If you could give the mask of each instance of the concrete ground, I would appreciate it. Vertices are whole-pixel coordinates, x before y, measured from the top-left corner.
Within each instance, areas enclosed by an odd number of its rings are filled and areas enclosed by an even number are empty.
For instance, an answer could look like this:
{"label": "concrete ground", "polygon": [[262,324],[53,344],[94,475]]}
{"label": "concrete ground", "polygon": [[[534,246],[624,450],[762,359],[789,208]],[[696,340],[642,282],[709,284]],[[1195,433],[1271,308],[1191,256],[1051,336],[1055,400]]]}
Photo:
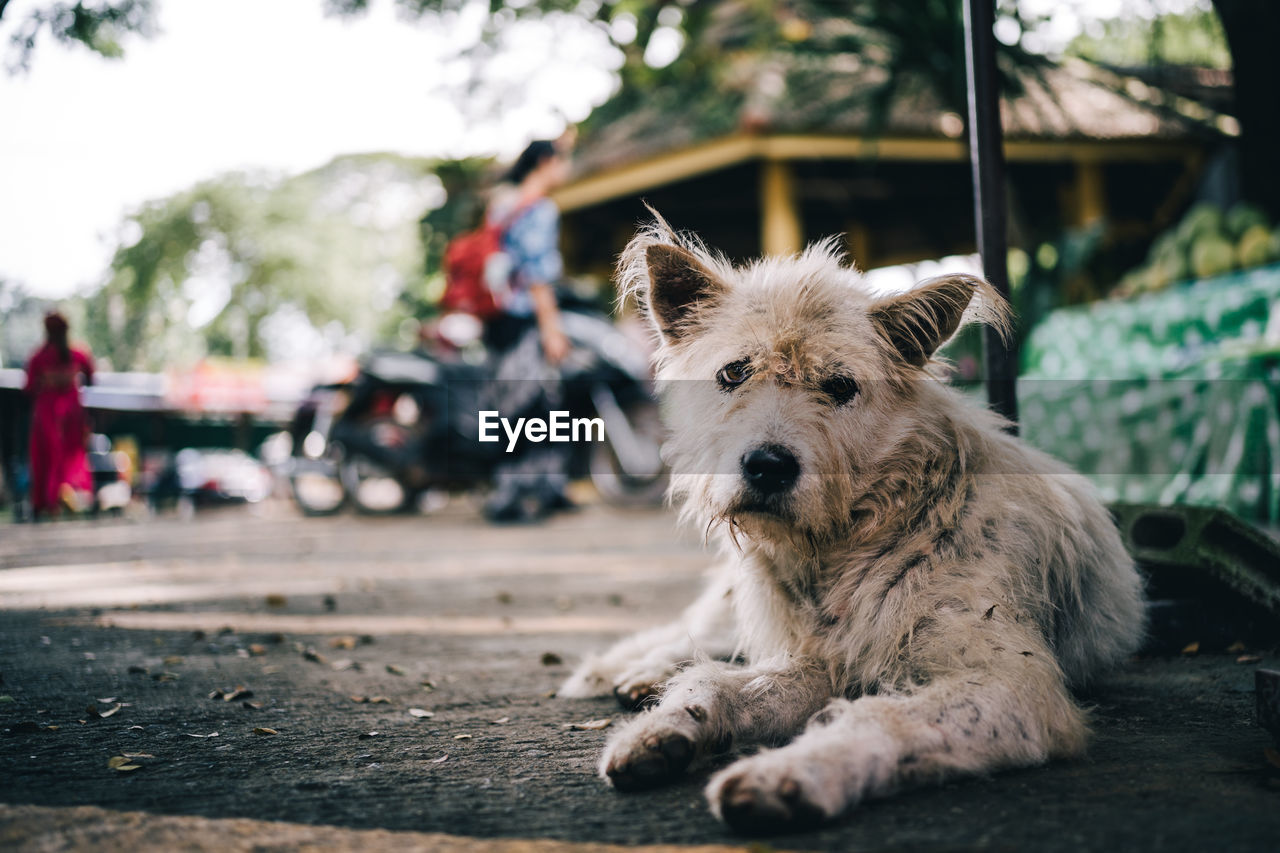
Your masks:
{"label": "concrete ground", "polygon": [[[677,532],[670,513],[590,509],[536,528],[492,528],[463,506],[434,517],[302,519],[280,505],[205,513],[192,520],[111,521],[0,528],[0,849],[424,849],[550,853],[609,849],[600,845],[740,845],[707,812],[701,794],[707,767],[667,790],[620,796],[594,778],[594,761],[608,730],[599,721],[624,719],[612,700],[562,700],[551,694],[580,656],[631,630],[667,619],[695,593],[706,558],[696,536]],[[1253,670],[1277,662],[1266,651],[1259,661],[1238,652],[1134,660],[1090,697],[1096,734],[1088,758],[922,790],[864,806],[830,828],[767,840],[774,848],[826,850],[1280,850],[1280,772],[1263,754],[1271,739],[1253,722]]]}

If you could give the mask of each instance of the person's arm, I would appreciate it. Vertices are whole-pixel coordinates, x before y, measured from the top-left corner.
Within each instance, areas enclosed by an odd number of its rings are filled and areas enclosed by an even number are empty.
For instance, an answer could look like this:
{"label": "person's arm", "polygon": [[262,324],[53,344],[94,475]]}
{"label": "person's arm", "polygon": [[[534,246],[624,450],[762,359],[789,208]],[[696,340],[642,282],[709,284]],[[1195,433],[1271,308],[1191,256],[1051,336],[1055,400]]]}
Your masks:
{"label": "person's arm", "polygon": [[91,356],[86,351],[78,351],[78,355],[80,362],[80,369],[83,375],[83,385],[88,386],[94,384],[94,364]]}
{"label": "person's arm", "polygon": [[528,259],[524,272],[546,359],[553,365],[559,364],[569,353],[570,343],[562,328],[560,313],[552,283],[563,274],[563,263],[559,250],[559,212],[551,202],[542,201],[529,211],[530,220],[523,234]]}
{"label": "person's arm", "polygon": [[559,364],[569,353],[570,343],[561,326],[560,313],[553,288],[545,283],[530,285],[530,294],[545,356],[548,362],[554,365]]}

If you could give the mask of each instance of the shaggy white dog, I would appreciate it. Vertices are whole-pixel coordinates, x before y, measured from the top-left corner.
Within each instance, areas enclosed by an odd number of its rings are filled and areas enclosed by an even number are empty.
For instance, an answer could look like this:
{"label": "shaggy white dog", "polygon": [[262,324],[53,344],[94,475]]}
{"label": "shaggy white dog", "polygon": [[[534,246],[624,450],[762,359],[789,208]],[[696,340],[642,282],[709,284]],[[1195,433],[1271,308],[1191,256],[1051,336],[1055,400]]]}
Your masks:
{"label": "shaggy white dog", "polygon": [[1086,716],[1068,691],[1136,650],[1144,623],[1139,579],[1107,512],[1084,479],[1006,433],[1003,422],[928,374],[934,353],[968,317],[1005,327],[1008,308],[987,282],[967,275],[941,276],[897,297],[876,299],[827,243],[796,256],[735,267],[659,220],[632,240],[620,263],[621,286],[639,297],[659,335],[658,372],[671,437],[666,449],[683,515],[721,538],[725,559],[705,592],[674,624],[633,637],[584,662],[559,692],[564,697],[615,692],[626,705],[657,700],[610,738],[600,762],[600,774],[620,791],[650,787],[681,775],[696,758],[751,741],[785,745],[741,759],[712,776],[706,790],[712,811],[737,830],[766,831],[833,818],[862,800],[949,776],[1030,765],[1083,751]]}

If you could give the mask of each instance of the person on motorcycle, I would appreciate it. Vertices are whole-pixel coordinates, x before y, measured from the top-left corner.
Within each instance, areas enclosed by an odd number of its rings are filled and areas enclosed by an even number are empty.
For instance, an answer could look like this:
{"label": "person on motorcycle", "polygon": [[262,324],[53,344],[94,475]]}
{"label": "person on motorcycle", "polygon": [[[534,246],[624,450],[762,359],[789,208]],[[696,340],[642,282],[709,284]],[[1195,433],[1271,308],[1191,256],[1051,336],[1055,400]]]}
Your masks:
{"label": "person on motorcycle", "polygon": [[[559,210],[548,194],[564,182],[570,170],[567,156],[553,141],[537,140],[528,145],[508,171],[503,184],[495,191],[486,214],[489,223],[503,226],[502,249],[509,263],[499,313],[487,322],[484,337],[495,364],[492,407],[504,414],[545,413],[559,407],[563,396],[558,368],[570,352],[570,342],[563,330],[553,283],[563,275],[563,263],[559,250]],[[495,521],[528,521],[574,506],[566,495],[570,449],[565,445],[544,443],[497,466],[493,493],[485,507],[486,516]]]}

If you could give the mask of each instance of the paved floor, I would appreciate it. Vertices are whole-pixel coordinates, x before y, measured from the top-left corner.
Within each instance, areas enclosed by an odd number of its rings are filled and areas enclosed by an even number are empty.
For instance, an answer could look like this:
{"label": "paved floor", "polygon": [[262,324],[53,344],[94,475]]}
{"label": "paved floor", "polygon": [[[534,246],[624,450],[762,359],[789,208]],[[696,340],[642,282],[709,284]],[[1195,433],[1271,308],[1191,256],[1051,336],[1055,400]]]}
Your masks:
{"label": "paved floor", "polygon": [[[100,850],[103,843],[163,850],[184,837],[193,849],[323,847],[550,850],[560,846],[494,846],[484,839],[538,839],[589,844],[737,844],[706,812],[700,793],[706,770],[667,790],[624,797],[600,785],[591,772],[606,731],[570,724],[622,717],[610,701],[559,700],[549,695],[583,652],[672,614],[695,592],[705,559],[696,536],[678,533],[669,513],[590,510],[536,528],[492,529],[461,507],[432,518],[314,520],[276,508],[210,513],[190,520],[0,527],[0,735],[0,848]],[[1252,669],[1233,654],[1135,660],[1092,696],[1096,736],[1088,759],[923,790],[866,806],[834,827],[771,840],[777,848],[843,850],[1276,850],[1280,837],[1280,772],[1263,757],[1269,739],[1253,722]]]}

